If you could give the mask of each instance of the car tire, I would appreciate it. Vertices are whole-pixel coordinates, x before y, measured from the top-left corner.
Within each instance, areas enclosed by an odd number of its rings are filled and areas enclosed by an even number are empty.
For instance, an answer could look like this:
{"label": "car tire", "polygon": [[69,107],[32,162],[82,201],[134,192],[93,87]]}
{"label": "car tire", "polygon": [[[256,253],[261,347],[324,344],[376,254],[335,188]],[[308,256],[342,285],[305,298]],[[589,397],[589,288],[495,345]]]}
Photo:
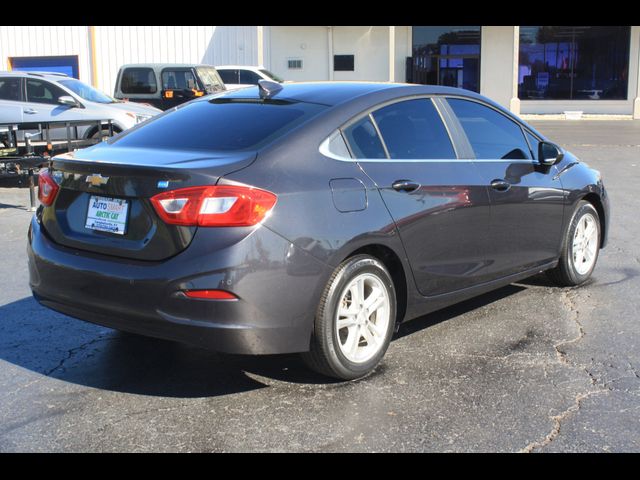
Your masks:
{"label": "car tire", "polygon": [[310,368],[324,375],[344,380],[352,380],[363,377],[373,372],[387,350],[395,329],[396,313],[396,295],[394,285],[390,275],[384,264],[377,259],[367,255],[357,255],[348,259],[335,269],[324,290],[316,314],[313,334],[311,340],[310,351],[302,354],[303,359]]}
{"label": "car tire", "polygon": [[600,247],[601,239],[600,220],[598,212],[591,203],[583,200],[579,202],[570,222],[564,237],[561,253],[557,267],[547,272],[548,277],[559,286],[574,286],[581,285],[589,279],[596,265]]}

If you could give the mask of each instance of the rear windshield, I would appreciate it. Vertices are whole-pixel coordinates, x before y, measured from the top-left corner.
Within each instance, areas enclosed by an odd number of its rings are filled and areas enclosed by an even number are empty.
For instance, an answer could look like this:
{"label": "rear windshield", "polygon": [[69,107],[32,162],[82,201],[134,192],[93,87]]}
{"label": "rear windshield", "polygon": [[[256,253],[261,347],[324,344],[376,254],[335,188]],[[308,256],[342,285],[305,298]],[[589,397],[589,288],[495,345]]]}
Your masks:
{"label": "rear windshield", "polygon": [[180,149],[211,151],[230,151],[255,149],[272,141],[315,116],[327,108],[323,105],[294,102],[233,99],[218,98],[213,100],[193,102],[166,114],[155,117],[146,123],[115,138],[112,142],[116,146],[129,147]]}

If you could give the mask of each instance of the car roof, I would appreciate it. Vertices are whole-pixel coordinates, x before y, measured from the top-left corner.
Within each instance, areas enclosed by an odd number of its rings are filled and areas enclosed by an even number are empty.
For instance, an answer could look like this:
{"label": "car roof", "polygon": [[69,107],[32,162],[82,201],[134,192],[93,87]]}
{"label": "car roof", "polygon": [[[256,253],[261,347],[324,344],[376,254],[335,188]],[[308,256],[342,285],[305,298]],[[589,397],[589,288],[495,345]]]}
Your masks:
{"label": "car roof", "polygon": [[234,65],[216,65],[215,68],[218,69],[237,69],[256,70],[264,70],[265,68],[264,66]]}
{"label": "car roof", "polygon": [[[544,140],[545,136],[501,105],[494,101],[473,91],[452,87],[429,85],[383,82],[339,81],[324,81],[320,82],[296,82],[279,84],[283,87],[272,99],[277,100],[287,100],[311,103],[316,103],[331,106],[352,102],[367,96],[372,104],[379,100],[383,101],[415,95],[440,95],[459,96],[478,100],[492,106],[528,128],[536,135]],[[240,89],[227,91],[205,97],[201,101],[213,98],[259,99],[259,90],[257,86]]]}
{"label": "car roof", "polygon": [[216,68],[212,65],[193,63],[136,63],[134,64],[125,64],[120,67],[121,70],[125,68],[150,68],[154,69],[173,68],[184,68],[201,67],[205,67]]}
{"label": "car roof", "polygon": [[[321,82],[295,82],[282,84],[282,90],[274,95],[274,99],[290,100],[313,103],[318,103],[332,106],[369,94],[396,89],[399,97],[405,94],[443,94],[471,96],[481,97],[473,92],[456,88],[439,86],[381,82],[337,81],[325,81]],[[259,98],[259,92],[258,87],[249,87],[244,89],[232,90],[219,95],[228,98]]]}
{"label": "car roof", "polygon": [[5,76],[11,76],[22,77],[33,76],[45,78],[51,80],[69,79],[74,78],[62,73],[57,72],[37,71],[0,71],[0,75]]}

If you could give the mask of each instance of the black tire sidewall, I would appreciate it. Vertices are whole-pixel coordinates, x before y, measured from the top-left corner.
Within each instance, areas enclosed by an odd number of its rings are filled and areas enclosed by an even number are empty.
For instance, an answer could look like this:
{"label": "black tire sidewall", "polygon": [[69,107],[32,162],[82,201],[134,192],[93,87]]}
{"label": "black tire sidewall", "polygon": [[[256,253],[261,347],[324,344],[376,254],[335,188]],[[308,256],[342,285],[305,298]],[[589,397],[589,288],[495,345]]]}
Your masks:
{"label": "black tire sidewall", "polygon": [[[396,294],[392,279],[383,264],[373,257],[365,256],[356,256],[346,262],[330,284],[329,291],[322,309],[322,317],[319,322],[320,330],[316,333],[322,336],[322,340],[327,350],[326,358],[330,363],[332,369],[341,377],[347,379],[360,378],[373,371],[384,355],[390,343],[395,328],[396,312]],[[369,273],[378,277],[387,290],[390,307],[390,319],[383,346],[368,362],[359,363],[352,362],[345,357],[340,348],[335,319],[337,309],[344,289],[353,278],[363,273]]]}
{"label": "black tire sidewall", "polygon": [[[562,260],[564,269],[572,285],[580,285],[589,279],[597,263],[601,238],[601,234],[600,219],[597,211],[590,202],[582,201],[576,209],[568,229],[565,241],[565,248]],[[598,235],[598,247],[595,254],[595,259],[591,268],[584,274],[580,274],[575,268],[573,260],[573,240],[577,226],[582,218],[586,213],[590,213],[595,218]]]}

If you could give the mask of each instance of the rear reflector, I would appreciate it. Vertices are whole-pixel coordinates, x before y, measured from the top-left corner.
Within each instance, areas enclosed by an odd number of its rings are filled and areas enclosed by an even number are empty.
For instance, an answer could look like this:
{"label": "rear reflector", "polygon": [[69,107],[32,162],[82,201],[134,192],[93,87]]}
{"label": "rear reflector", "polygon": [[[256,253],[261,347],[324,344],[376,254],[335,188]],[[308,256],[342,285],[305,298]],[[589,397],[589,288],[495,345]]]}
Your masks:
{"label": "rear reflector", "polygon": [[58,192],[59,187],[55,181],[52,177],[47,169],[44,169],[39,172],[38,185],[38,197],[40,201],[44,206],[48,206],[52,205]]}
{"label": "rear reflector", "polygon": [[157,213],[164,222],[171,224],[189,226],[223,227],[236,226],[253,226],[263,220],[269,213],[277,201],[277,195],[267,191],[247,186],[200,186],[179,189],[160,193],[150,199]]}
{"label": "rear reflector", "polygon": [[238,300],[238,297],[231,293],[221,290],[187,290],[183,292],[187,297],[192,298],[198,299],[221,300]]}

